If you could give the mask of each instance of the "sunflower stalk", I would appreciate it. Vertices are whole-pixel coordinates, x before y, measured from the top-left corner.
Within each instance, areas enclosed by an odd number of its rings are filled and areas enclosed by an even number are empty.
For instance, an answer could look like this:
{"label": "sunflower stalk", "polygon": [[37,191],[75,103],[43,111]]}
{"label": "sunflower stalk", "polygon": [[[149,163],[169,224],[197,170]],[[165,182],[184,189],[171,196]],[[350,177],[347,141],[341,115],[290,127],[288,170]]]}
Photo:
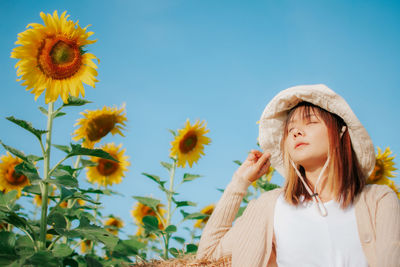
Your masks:
{"label": "sunflower stalk", "polygon": [[[67,209],[69,209],[73,207],[76,202],[76,199],[68,199],[67,202]],[[80,163],[81,159],[81,155],[78,155],[75,162],[74,167],[74,169],[77,169]],[[71,222],[67,217],[66,219],[66,230],[69,230],[71,226]],[[66,236],[64,242],[66,244],[70,243],[69,242],[69,240]],[[72,175],[76,178],[77,176],[76,172]]]}
{"label": "sunflower stalk", "polygon": [[[168,207],[167,214],[167,222],[166,224],[167,226],[171,224],[172,212],[171,214],[172,202],[172,195],[174,191],[174,184],[176,165],[176,161],[174,157],[173,160],[172,166],[170,170],[169,183],[169,191],[165,194],[167,194]],[[162,235],[164,240],[164,258],[168,260],[168,251],[170,234],[167,233],[166,236]]]}
{"label": "sunflower stalk", "polygon": [[53,119],[53,115],[54,103],[50,101],[48,109],[47,122],[47,126],[46,143],[45,152],[43,156],[44,160],[44,180],[40,183],[42,198],[41,218],[40,225],[40,234],[39,241],[40,239],[40,244],[39,248],[42,250],[46,250],[46,244],[47,222],[48,196],[48,186],[49,172],[50,156],[51,142],[51,138]]}

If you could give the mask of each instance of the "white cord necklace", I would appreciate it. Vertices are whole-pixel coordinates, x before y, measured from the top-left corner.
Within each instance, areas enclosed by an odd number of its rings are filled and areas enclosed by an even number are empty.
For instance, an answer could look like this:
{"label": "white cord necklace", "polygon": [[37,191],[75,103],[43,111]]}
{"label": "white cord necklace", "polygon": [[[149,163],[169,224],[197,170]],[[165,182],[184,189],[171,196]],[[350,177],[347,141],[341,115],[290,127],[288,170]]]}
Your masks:
{"label": "white cord necklace", "polygon": [[327,211],[317,192],[317,186],[320,180],[328,165],[329,161],[329,155],[320,173],[316,183],[314,187],[314,192],[311,191],[311,190],[305,181],[299,170],[297,168],[294,162],[291,159],[290,161],[297,174],[303,183],[306,189],[312,198],[321,216],[325,217],[326,215],[327,217]]}

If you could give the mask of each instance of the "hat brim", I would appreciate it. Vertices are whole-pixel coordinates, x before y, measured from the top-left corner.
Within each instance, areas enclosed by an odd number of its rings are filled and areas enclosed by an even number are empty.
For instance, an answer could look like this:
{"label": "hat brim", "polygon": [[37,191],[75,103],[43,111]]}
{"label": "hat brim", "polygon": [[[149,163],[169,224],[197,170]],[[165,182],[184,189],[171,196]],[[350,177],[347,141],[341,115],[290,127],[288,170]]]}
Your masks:
{"label": "hat brim", "polygon": [[375,153],[374,146],[370,137],[366,130],[355,115],[345,100],[325,85],[321,84],[305,85],[291,87],[282,91],[273,98],[266,106],[261,116],[259,123],[259,143],[263,151],[271,153],[271,166],[275,168],[284,178],[285,174],[283,159],[283,155],[280,146],[283,135],[284,125],[289,111],[299,103],[304,101],[309,102],[341,117],[347,125],[353,148],[356,155],[362,171],[367,179],[375,166]]}

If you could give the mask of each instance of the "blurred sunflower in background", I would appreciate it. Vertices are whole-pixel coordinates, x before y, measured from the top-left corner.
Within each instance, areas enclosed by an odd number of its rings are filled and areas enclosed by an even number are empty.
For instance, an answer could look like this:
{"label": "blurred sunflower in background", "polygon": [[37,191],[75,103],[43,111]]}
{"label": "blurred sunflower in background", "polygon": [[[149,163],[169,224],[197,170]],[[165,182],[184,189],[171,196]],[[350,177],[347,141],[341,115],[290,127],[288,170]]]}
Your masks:
{"label": "blurred sunflower in background", "polygon": [[[75,205],[78,204],[79,206],[83,206],[86,202],[85,201],[81,199],[77,199],[75,203]],[[66,201],[61,202],[59,205],[61,208],[67,208],[68,206],[68,202]]]}
{"label": "blurred sunflower in background", "polygon": [[80,243],[81,253],[84,254],[91,250],[92,246],[92,241],[90,240],[84,240],[84,241]]}
{"label": "blurred sunflower in background", "polygon": [[117,146],[113,143],[108,143],[100,148],[105,151],[111,155],[115,159],[119,161],[117,162],[106,159],[95,157],[91,157],[91,161],[95,162],[98,166],[88,167],[87,170],[87,177],[89,182],[98,184],[101,186],[106,186],[119,183],[122,181],[122,177],[125,177],[125,173],[130,163],[128,160],[128,156],[124,155],[126,149],[121,149],[122,145]]}
{"label": "blurred sunflower in background", "polygon": [[203,208],[200,212],[200,213],[204,214],[209,215],[209,216],[202,219],[197,220],[194,225],[195,228],[199,228],[202,229],[206,224],[208,220],[215,208],[215,205],[213,204],[211,204]]}
{"label": "blurred sunflower in background", "polygon": [[374,169],[371,174],[367,181],[368,184],[383,184],[387,185],[396,192],[400,199],[400,193],[399,189],[393,180],[389,179],[390,178],[396,177],[396,173],[393,172],[397,170],[394,166],[394,160],[395,156],[391,156],[392,152],[388,146],[383,153],[381,149],[378,146],[377,149],[378,153],[376,155],[376,160]]}
{"label": "blurred sunflower in background", "polygon": [[179,133],[171,143],[171,147],[170,156],[177,158],[177,167],[185,167],[187,162],[191,168],[193,163],[193,162],[197,162],[201,155],[204,155],[203,148],[204,150],[204,145],[208,145],[212,140],[208,137],[204,135],[210,131],[206,129],[206,124],[203,120],[201,123],[198,119],[192,127],[189,120],[187,120],[184,128],[178,130],[178,134]]}
{"label": "blurred sunflower in background", "polygon": [[8,152],[6,152],[6,155],[2,155],[0,158],[0,191],[7,193],[12,190],[18,190],[18,197],[22,196],[21,195],[21,190],[26,186],[30,184],[29,180],[26,176],[15,171],[15,166],[23,162],[22,159],[13,156]]}
{"label": "blurred sunflower in background", "polygon": [[74,134],[73,140],[77,141],[83,139],[82,146],[89,148],[93,148],[94,144],[98,142],[105,136],[109,133],[113,135],[118,134],[124,136],[121,131],[127,120],[125,110],[125,104],[119,109],[115,107],[110,107],[104,106],[103,109],[93,110],[85,110],[85,112],[82,112],[83,118],[79,119],[75,125],[80,127],[74,131],[73,136]]}
{"label": "blurred sunflower in background", "polygon": [[[166,221],[165,217],[166,211],[163,204],[158,204],[157,207],[157,213],[150,207],[143,204],[139,202],[138,201],[131,211],[131,214],[138,228],[136,235],[139,236],[143,235],[144,231],[143,227],[142,226],[142,221],[145,216],[153,216],[157,217],[159,223],[158,227],[160,230],[164,230],[164,225]],[[152,237],[155,238],[155,236]]]}
{"label": "blurred sunflower in background", "polygon": [[97,66],[92,60],[97,59],[93,54],[88,53],[84,50],[85,46],[96,42],[96,40],[87,40],[94,32],[87,32],[87,27],[81,28],[77,23],[67,19],[70,17],[64,11],[59,17],[57,11],[54,11],[53,15],[41,12],[40,15],[45,25],[37,23],[32,23],[27,25],[28,29],[23,32],[18,34],[18,40],[14,43],[21,46],[14,47],[10,57],[20,60],[16,63],[17,75],[21,76],[19,80],[24,80],[23,85],[35,95],[35,101],[46,89],[45,96],[45,103],[55,102],[59,95],[66,104],[69,95],[77,97],[85,94],[84,88],[82,83],[95,87],[97,72]]}
{"label": "blurred sunflower in background", "polygon": [[106,227],[105,229],[111,233],[115,235],[117,235],[120,228],[121,229],[124,225],[123,221],[119,218],[118,217],[110,216],[104,223],[104,224]]}

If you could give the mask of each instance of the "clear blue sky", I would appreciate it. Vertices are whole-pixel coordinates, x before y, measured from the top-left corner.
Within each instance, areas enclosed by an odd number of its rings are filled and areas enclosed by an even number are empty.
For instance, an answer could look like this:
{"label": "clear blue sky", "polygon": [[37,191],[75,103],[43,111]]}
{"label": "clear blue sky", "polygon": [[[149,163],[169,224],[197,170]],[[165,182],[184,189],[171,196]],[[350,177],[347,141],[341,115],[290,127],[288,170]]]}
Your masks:
{"label": "clear blue sky", "polygon": [[[87,48],[100,59],[97,88],[86,87],[86,99],[95,102],[84,108],[93,109],[126,103],[128,122],[125,138],[108,136],[104,141],[124,144],[132,164],[129,172],[122,183],[111,188],[125,195],[104,198],[104,215],[112,213],[123,218],[127,225],[125,234],[135,232],[129,212],[134,204],[133,195],[162,197],[154,183],[140,174],[145,171],[167,178],[167,174],[158,162],[168,160],[171,136],[167,129],[182,128],[187,118],[207,121],[212,144],[205,148],[205,155],[193,169],[178,170],[177,178],[185,172],[203,174],[203,178],[182,186],[180,199],[198,202],[200,208],[219,199],[220,193],[215,188],[225,188],[237,166],[232,161],[237,159],[243,160],[249,150],[257,148],[258,127],[256,123],[269,100],[282,89],[299,84],[324,83],[344,97],[369,132],[376,146],[383,148],[390,146],[394,154],[400,155],[399,131],[400,97],[400,4],[395,1],[216,1],[209,0],[193,1],[37,1],[1,0],[0,15],[2,19],[0,53],[2,96],[0,100],[0,140],[31,155],[41,151],[31,135],[3,118],[10,115],[30,121],[38,128],[46,128],[45,118],[36,108],[44,103],[44,95],[37,100],[16,81],[15,60],[9,57],[18,33],[24,31],[27,24],[33,22],[42,23],[39,12],[67,11],[73,21],[79,20],[81,26],[92,25],[89,29],[95,33],[91,38],[99,41]],[[54,126],[53,144],[66,144],[70,142],[73,126],[82,108],[70,108],[67,116],[57,119]],[[62,155],[54,150],[54,164]],[[272,180],[282,185],[282,178],[277,175]],[[82,186],[86,186],[84,174],[80,179]],[[396,166],[400,165],[398,156]]]}

